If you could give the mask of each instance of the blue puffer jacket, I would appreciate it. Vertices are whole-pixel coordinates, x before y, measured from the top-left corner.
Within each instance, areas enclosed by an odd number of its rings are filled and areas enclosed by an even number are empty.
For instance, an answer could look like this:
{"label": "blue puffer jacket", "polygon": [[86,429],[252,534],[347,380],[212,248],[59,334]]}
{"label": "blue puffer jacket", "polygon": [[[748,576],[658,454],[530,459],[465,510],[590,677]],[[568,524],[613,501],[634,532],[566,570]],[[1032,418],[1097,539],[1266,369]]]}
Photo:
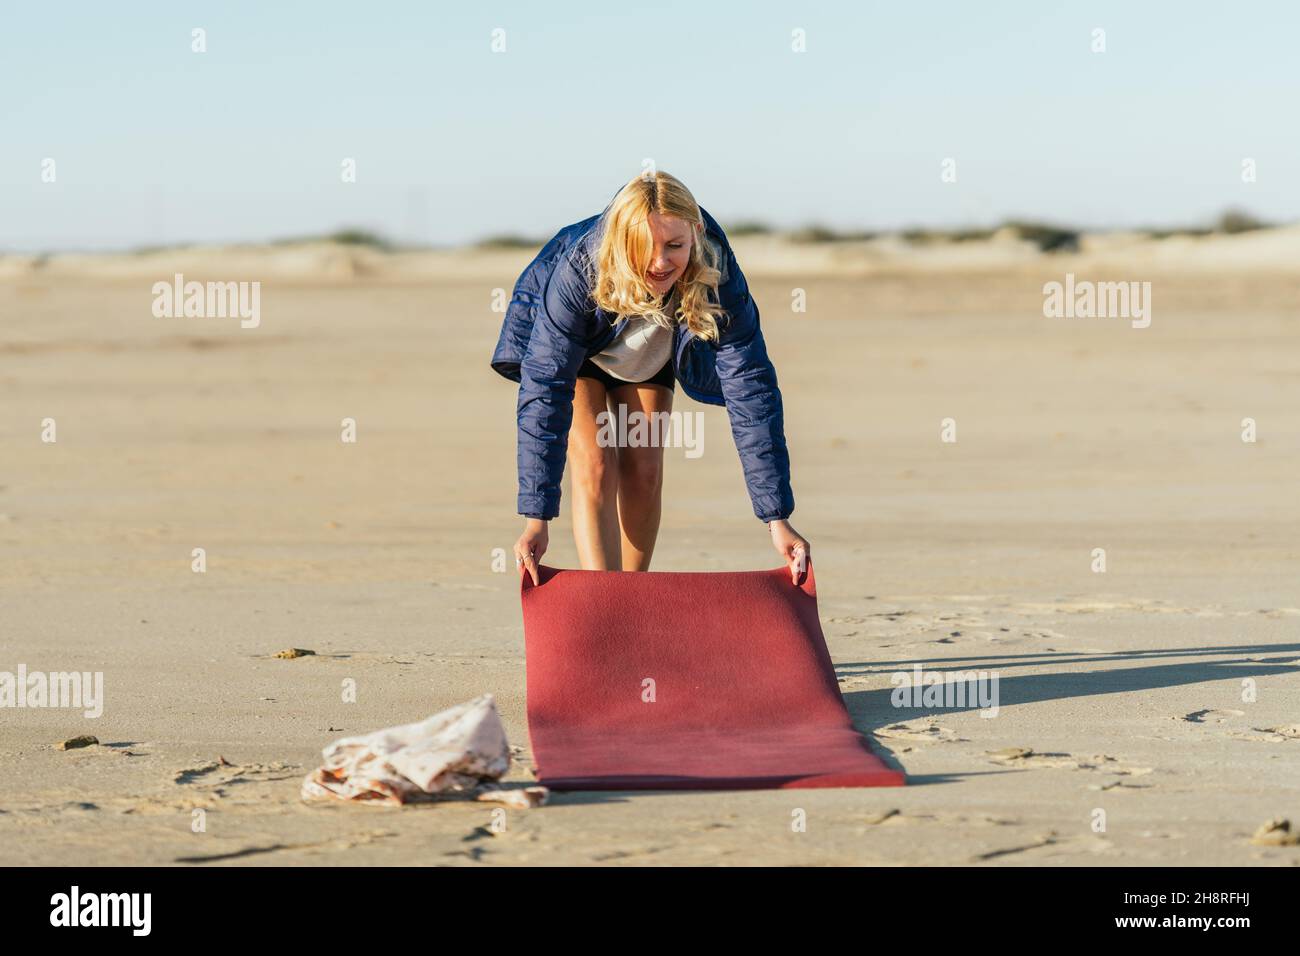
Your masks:
{"label": "blue puffer jacket", "polygon": [[[547,520],[558,515],[577,371],[584,360],[606,348],[628,323],[627,318],[614,323],[612,314],[596,307],[589,297],[595,273],[594,258],[602,213],[560,229],[526,268],[515,285],[491,364],[502,376],[520,383],[517,411],[518,514]],[[783,431],[783,408],[774,368],[768,357],[759,323],[759,313],[724,233],[714,218],[701,208],[707,235],[721,251],[719,302],[728,315],[719,321],[720,343],[701,341],[679,323],[675,328],[672,358],[675,377],[687,395],[697,401],[726,407],[755,515],[765,521],[790,517],[794,507],[788,454]]]}

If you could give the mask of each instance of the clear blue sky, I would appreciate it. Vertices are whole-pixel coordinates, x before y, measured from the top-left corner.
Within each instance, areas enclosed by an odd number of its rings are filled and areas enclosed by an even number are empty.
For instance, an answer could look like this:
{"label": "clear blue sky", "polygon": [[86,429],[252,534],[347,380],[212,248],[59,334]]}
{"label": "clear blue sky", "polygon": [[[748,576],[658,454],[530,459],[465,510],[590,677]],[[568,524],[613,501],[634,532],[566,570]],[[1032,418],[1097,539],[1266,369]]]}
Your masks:
{"label": "clear blue sky", "polygon": [[[817,222],[845,228],[988,224],[1014,215],[1099,227],[1205,221],[1229,205],[1279,220],[1300,219],[1300,55],[1300,4],[1281,2],[881,2],[629,3],[257,2],[53,1],[4,5],[0,34],[0,250],[109,248],[192,240],[257,240],[361,225],[407,241],[453,243],[506,232],[541,236],[598,210],[647,156],[684,180],[704,207],[727,223],[744,217],[786,226]],[[1239,171],[1243,157],[1257,160],[1258,182],[1243,185]],[[340,183],[342,158],[357,158],[358,183]],[[190,52],[193,27],[206,28],[208,52]],[[939,181],[944,157],[957,160],[957,183]],[[490,52],[492,29],[505,29],[507,53]],[[790,52],[794,28],[806,30],[808,52]],[[44,158],[56,160],[57,182],[39,181]],[[1095,27],[1106,30],[1106,53],[1090,52]]]}

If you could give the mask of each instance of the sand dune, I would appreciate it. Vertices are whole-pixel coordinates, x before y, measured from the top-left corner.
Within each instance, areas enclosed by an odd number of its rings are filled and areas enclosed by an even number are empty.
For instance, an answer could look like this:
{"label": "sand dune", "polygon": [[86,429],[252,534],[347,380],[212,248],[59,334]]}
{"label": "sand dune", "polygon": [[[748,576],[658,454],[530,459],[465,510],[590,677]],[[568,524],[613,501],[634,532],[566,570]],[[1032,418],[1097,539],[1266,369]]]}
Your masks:
{"label": "sand dune", "polygon": [[[947,273],[1000,271],[1047,266],[1059,270],[1124,269],[1129,271],[1262,273],[1295,272],[1300,261],[1300,229],[1300,225],[1227,235],[1180,235],[1157,239],[1141,233],[1098,233],[1082,235],[1078,253],[1046,253],[1011,230],[1002,230],[986,240],[914,243],[896,235],[861,241],[800,243],[778,235],[743,235],[733,241],[735,252],[747,275],[755,278],[816,277],[848,278],[886,273]],[[179,273],[197,278],[216,276],[332,282],[353,280],[390,281],[449,281],[499,278],[520,271],[537,250],[516,248],[466,248],[418,251],[383,251],[369,246],[309,242],[293,244],[180,247],[129,254],[0,255],[0,280],[41,277],[113,279],[153,279]]]}

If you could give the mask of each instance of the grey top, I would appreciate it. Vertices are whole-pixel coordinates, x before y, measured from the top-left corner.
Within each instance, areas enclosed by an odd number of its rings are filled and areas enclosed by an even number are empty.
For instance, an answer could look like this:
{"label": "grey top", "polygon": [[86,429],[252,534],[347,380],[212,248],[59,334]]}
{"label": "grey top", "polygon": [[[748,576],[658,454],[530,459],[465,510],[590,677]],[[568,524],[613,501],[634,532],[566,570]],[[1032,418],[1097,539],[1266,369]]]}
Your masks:
{"label": "grey top", "polygon": [[[599,353],[591,357],[591,362],[613,377],[631,382],[645,381],[657,373],[670,358],[674,336],[673,329],[656,324],[642,316],[633,316],[618,337]],[[679,304],[679,292],[675,287],[672,296],[664,311],[671,316]]]}

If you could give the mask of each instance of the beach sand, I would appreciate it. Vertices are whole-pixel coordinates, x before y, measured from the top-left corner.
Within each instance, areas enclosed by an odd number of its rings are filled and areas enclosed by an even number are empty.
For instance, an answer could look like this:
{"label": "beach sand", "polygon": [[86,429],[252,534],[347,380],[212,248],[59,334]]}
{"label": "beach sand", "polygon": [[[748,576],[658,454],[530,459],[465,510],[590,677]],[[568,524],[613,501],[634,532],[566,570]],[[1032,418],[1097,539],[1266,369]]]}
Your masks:
{"label": "beach sand", "polygon": [[[1294,230],[1192,243],[1094,243],[1075,256],[1039,256],[1014,243],[971,244],[930,254],[737,243],[782,388],[797,507],[790,521],[812,543],[823,626],[853,720],[911,783],[905,788],[679,793],[556,793],[544,808],[508,812],[505,832],[491,832],[492,806],[460,802],[400,808],[302,804],[298,786],[331,740],[413,720],[490,691],[520,756],[507,781],[530,782],[515,538],[515,388],[487,366],[502,317],[491,310],[492,288],[510,289],[527,251],[391,256],[342,248],[0,261],[0,671],[103,671],[106,701],[97,720],[70,709],[0,709],[0,864],[614,864],[1297,865],[1300,847],[1253,845],[1250,835],[1270,817],[1300,822],[1300,525],[1295,504],[1300,461],[1300,243]],[[678,390],[674,408],[704,413],[705,454],[669,449],[656,570],[760,570],[780,563],[749,503],[724,409],[694,404]],[[153,317],[150,286],[176,270],[188,277],[261,280],[261,326],[242,330],[235,319]],[[1152,281],[1152,321],[1044,318],[1042,283],[1077,277]],[[1000,712],[892,707],[892,673],[934,668],[997,672]],[[576,568],[567,496],[544,563]],[[53,744],[92,733],[101,745],[62,752]],[[341,419],[356,419],[357,443],[340,442]],[[316,652],[293,661],[272,656],[290,646]],[[56,420],[57,443],[41,442],[43,419]],[[191,571],[193,548],[206,549],[206,573]],[[957,441],[940,441],[942,419],[955,419]],[[789,308],[795,287],[807,293],[806,313]],[[1258,441],[1240,439],[1246,417],[1257,421]],[[1094,548],[1106,549],[1106,573],[1093,572]]]}

